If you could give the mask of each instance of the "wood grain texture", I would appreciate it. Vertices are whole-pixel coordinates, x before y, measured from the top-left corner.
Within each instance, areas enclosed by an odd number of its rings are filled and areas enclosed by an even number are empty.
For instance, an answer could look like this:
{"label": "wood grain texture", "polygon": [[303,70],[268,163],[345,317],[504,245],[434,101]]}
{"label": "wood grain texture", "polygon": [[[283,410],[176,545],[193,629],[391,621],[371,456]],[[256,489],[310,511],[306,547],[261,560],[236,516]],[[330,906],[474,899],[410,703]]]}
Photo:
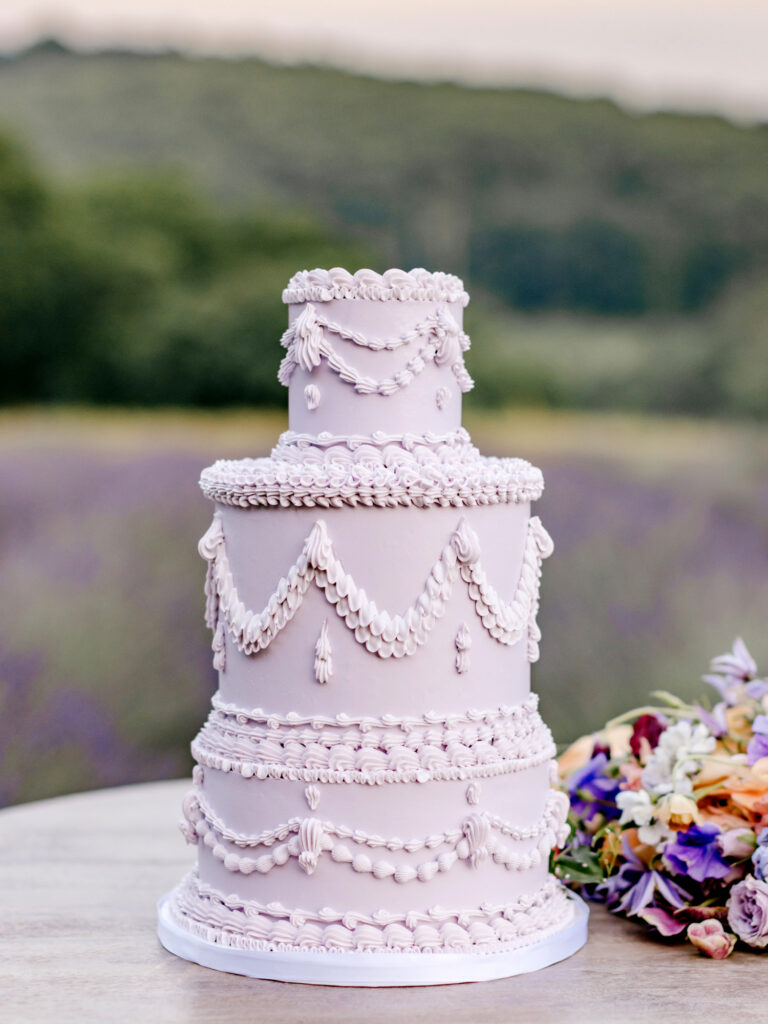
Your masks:
{"label": "wood grain texture", "polygon": [[625,1021],[631,1024],[739,1020],[740,1024],[767,1020],[768,959],[744,952],[721,964],[699,957],[691,947],[671,947],[647,938],[639,928],[594,908],[587,947],[567,961],[534,974],[496,982],[427,988],[366,990],[324,988],[259,981],[218,973],[177,959],[162,949],[155,936],[155,903],[186,871],[195,857],[174,827],[188,782],[166,782],[96,792],[25,805],[0,812],[0,1019],[6,1024],[113,1024],[174,1024],[178,1022],[292,1024],[407,1022],[411,1024],[521,1022],[564,1024]]}

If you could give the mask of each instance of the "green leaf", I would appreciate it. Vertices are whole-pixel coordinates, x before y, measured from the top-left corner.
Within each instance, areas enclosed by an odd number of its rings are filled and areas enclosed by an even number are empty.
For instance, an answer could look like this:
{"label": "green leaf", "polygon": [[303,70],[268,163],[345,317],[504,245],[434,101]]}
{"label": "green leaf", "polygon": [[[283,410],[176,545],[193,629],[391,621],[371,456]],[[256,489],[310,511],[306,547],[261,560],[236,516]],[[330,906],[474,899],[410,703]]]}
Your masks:
{"label": "green leaf", "polygon": [[556,875],[566,882],[581,884],[591,884],[603,882],[604,874],[597,853],[586,847],[577,847],[555,858]]}

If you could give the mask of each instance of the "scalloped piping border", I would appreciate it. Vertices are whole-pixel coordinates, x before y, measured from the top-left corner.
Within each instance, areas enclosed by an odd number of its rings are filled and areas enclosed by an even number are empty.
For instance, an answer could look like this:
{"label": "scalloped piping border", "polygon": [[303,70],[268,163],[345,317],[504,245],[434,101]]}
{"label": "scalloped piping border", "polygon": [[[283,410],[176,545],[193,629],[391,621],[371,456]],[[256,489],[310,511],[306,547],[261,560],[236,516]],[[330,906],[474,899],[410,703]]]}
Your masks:
{"label": "scalloped piping border", "polygon": [[500,717],[492,725],[466,726],[461,731],[433,726],[404,734],[396,729],[363,731],[353,728],[326,728],[319,730],[304,728],[283,728],[277,731],[261,724],[242,724],[213,710],[195,740],[196,747],[208,757],[228,758],[243,763],[278,765],[300,769],[321,769],[364,772],[438,770],[452,766],[466,768],[514,758],[526,758],[551,742],[551,734],[537,713],[532,711],[527,717]]}
{"label": "scalloped piping border", "polygon": [[214,632],[214,649],[219,653],[221,630],[225,627],[240,652],[249,656],[266,648],[297,612],[311,583],[316,584],[361,645],[381,658],[409,656],[425,643],[436,619],[441,617],[459,576],[465,582],[484,628],[497,641],[510,647],[526,636],[528,661],[538,660],[541,634],[536,620],[542,560],[550,555],[554,545],[537,516],[529,518],[521,572],[516,590],[510,602],[504,601],[490,584],[480,562],[479,538],[463,517],[430,571],[422,594],[402,615],[380,610],[347,572],[336,555],[324,520],[315,521],[298,559],[279,582],[262,612],[246,608],[239,596],[227,556],[220,512],[216,512],[208,530],[199,543],[199,553],[208,563],[205,586],[206,602],[206,623]]}
{"label": "scalloped piping border", "polygon": [[468,780],[488,778],[521,771],[538,766],[552,759],[557,750],[545,725],[547,743],[533,754],[523,757],[500,758],[489,762],[466,766],[458,765],[394,769],[362,769],[306,767],[257,761],[213,750],[198,737],[192,742],[191,752],[198,764],[224,772],[237,772],[245,778],[280,779],[309,783],[354,784],[374,785],[415,782],[422,783],[445,780]]}
{"label": "scalloped piping border", "polygon": [[427,448],[445,445],[460,447],[472,446],[471,437],[466,428],[461,427],[454,431],[443,434],[428,433],[420,434],[410,432],[401,434],[388,434],[383,431],[376,431],[368,435],[359,434],[337,435],[324,431],[316,435],[288,430],[279,435],[276,448],[273,453],[283,447],[311,448],[341,446],[353,451],[362,446],[382,447],[392,445],[400,445],[409,453],[422,446]]}
{"label": "scalloped piping border", "polygon": [[541,472],[523,459],[482,457],[464,428],[448,434],[387,434],[381,431],[368,435],[335,435],[325,431],[317,435],[287,431],[281,435],[270,456],[255,459],[219,460],[201,472],[200,486],[206,496],[216,501],[241,507],[252,505],[272,506],[339,507],[344,505],[385,507],[406,506],[429,507],[434,505],[455,507],[538,500],[544,488]]}
{"label": "scalloped piping border", "polygon": [[325,302],[337,299],[362,299],[378,301],[430,301],[457,302],[465,307],[470,299],[461,280],[456,276],[440,272],[429,272],[422,268],[415,268],[410,271],[392,268],[381,274],[367,268],[358,270],[353,275],[341,267],[328,270],[320,268],[299,271],[292,276],[282,294],[282,301],[286,304],[297,304],[307,302]]}
{"label": "scalloped piping border", "polygon": [[[534,472],[527,477],[502,467],[478,467],[481,472],[462,472],[463,464],[416,467],[416,474],[406,463],[402,476],[395,467],[350,464],[339,471],[339,464],[294,463],[281,460],[277,457],[233,462],[220,461],[202,472],[200,487],[206,497],[216,502],[237,507],[303,507],[336,508],[347,506],[388,508],[403,507],[429,508],[434,506],[461,508],[536,501],[541,495],[543,487],[540,475]],[[481,470],[491,468],[484,478]],[[451,474],[452,467],[459,471]]]}
{"label": "scalloped piping border", "polygon": [[243,740],[252,745],[265,741],[282,746],[290,743],[295,746],[331,749],[344,745],[359,748],[376,748],[386,752],[404,747],[415,752],[425,745],[442,748],[458,742],[467,747],[480,743],[491,743],[498,738],[519,739],[528,736],[544,725],[534,706],[527,706],[526,713],[504,714],[485,713],[479,721],[447,724],[385,725],[380,721],[373,724],[369,719],[364,728],[357,724],[317,723],[298,725],[294,722],[289,725],[285,720],[280,724],[272,717],[255,721],[241,714],[240,710],[222,710],[215,704],[204,726],[221,735]]}
{"label": "scalloped piping border", "polygon": [[538,694],[530,693],[523,703],[515,705],[504,705],[491,709],[481,709],[471,708],[464,712],[443,714],[431,710],[419,716],[399,716],[389,713],[379,716],[354,716],[341,712],[332,717],[317,714],[305,715],[293,711],[286,714],[268,712],[261,708],[248,709],[224,700],[218,690],[212,697],[212,706],[219,714],[234,717],[240,725],[250,722],[265,724],[270,731],[309,725],[316,730],[326,727],[358,727],[363,734],[374,729],[399,729],[406,734],[413,730],[431,726],[443,726],[449,729],[469,724],[482,723],[493,725],[498,719],[514,717],[526,717],[538,710]]}
{"label": "scalloped piping border", "polygon": [[222,893],[201,881],[193,870],[172,894],[170,908],[175,921],[194,935],[226,947],[265,950],[316,950],[330,953],[357,950],[440,953],[467,950],[490,953],[518,947],[545,937],[548,932],[563,927],[574,913],[562,886],[551,877],[536,891],[509,904],[495,905],[486,902],[476,908],[456,910],[436,907],[426,912],[413,911],[403,914],[380,910],[371,915],[328,908],[316,912],[285,907],[277,902],[265,904]]}

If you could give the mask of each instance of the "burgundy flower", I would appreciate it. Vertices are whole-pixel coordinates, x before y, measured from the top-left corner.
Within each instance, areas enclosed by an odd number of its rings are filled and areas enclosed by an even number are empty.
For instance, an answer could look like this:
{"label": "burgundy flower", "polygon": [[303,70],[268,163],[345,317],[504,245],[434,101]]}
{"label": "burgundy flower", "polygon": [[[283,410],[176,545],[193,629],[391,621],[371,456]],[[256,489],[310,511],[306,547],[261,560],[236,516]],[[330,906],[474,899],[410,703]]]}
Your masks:
{"label": "burgundy flower", "polygon": [[657,746],[660,737],[665,728],[665,724],[656,716],[652,714],[643,714],[635,721],[630,741],[630,747],[635,757],[639,758],[642,750],[642,739],[647,740],[651,750]]}

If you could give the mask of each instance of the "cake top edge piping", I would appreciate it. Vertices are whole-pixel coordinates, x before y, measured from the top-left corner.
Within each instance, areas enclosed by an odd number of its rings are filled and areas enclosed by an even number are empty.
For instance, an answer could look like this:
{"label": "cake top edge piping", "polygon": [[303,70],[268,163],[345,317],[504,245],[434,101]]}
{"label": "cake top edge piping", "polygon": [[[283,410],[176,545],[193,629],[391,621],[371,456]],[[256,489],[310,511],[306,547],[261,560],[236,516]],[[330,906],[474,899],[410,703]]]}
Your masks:
{"label": "cake top edge piping", "polygon": [[410,271],[392,268],[380,274],[370,269],[364,268],[352,273],[342,268],[337,267],[327,270],[319,268],[299,271],[292,276],[282,294],[283,303],[296,304],[306,302],[324,302],[336,299],[361,299],[379,301],[433,301],[468,304],[469,297],[460,278],[450,274],[439,272],[430,272],[422,268],[415,268]]}

